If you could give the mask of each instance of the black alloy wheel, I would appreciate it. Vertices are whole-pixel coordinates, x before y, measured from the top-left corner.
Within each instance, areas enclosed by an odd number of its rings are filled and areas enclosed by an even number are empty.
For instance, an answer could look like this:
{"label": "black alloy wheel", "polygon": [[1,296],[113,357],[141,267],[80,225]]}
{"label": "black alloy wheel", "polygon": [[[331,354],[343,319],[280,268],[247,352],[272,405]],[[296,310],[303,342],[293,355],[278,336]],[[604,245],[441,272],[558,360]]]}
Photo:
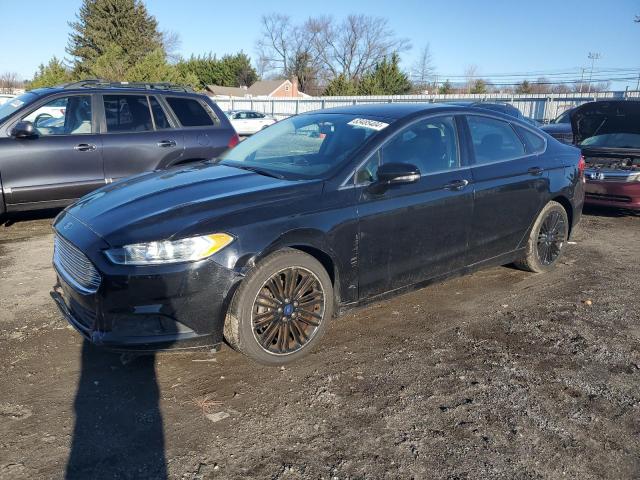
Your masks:
{"label": "black alloy wheel", "polygon": [[271,276],[262,286],[254,300],[252,311],[252,325],[255,338],[264,350],[272,354],[283,355],[293,353],[301,349],[313,338],[323,318],[325,307],[325,294],[318,278],[309,270],[298,266],[284,269]]}

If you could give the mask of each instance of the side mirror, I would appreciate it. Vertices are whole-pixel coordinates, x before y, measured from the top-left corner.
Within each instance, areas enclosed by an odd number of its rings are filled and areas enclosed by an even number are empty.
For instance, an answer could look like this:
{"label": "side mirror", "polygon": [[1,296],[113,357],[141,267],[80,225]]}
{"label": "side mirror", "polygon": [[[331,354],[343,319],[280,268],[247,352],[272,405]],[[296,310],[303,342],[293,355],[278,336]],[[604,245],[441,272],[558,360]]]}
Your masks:
{"label": "side mirror", "polygon": [[37,130],[31,122],[27,121],[19,121],[13,128],[10,133],[13,137],[20,139],[29,138],[33,138],[38,136]]}
{"label": "side mirror", "polygon": [[369,188],[372,193],[381,193],[391,186],[396,185],[415,183],[420,180],[421,174],[417,166],[405,163],[387,163],[379,166],[377,173],[378,180],[369,186]]}

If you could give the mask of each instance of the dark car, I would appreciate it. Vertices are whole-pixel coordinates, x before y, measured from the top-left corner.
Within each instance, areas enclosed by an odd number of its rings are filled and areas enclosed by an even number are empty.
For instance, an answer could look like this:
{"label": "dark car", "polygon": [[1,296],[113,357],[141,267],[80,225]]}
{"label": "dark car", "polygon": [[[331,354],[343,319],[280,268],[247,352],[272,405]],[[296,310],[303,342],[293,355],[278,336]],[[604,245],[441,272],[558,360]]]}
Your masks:
{"label": "dark car", "polygon": [[571,120],[576,142],[581,149],[586,162],[586,203],[594,205],[607,206],[635,210],[640,210],[640,101],[628,100],[618,100],[616,101],[600,101],[583,104],[572,111]]}
{"label": "dark car", "polygon": [[208,97],[194,93],[190,89],[168,84],[135,84],[83,81],[58,87],[32,90],[0,106],[0,213],[24,210],[65,206],[96,188],[130,175],[211,158],[237,143],[238,139],[228,119]]}
{"label": "dark car", "polygon": [[455,102],[456,105],[467,105],[473,107],[497,112],[514,117],[527,123],[535,127],[539,127],[541,125],[534,119],[524,116],[520,110],[516,107],[507,103],[491,102],[479,101],[481,102]]}
{"label": "dark car", "polygon": [[59,282],[52,294],[67,320],[91,342],[117,349],[157,349],[215,344],[224,340],[259,363],[279,364],[301,357],[320,339],[334,313],[380,296],[486,266],[512,263],[534,272],[546,272],[557,263],[572,229],[580,217],[584,197],[580,150],[560,143],[515,118],[476,108],[431,104],[387,104],[338,108],[290,117],[253,136],[211,163],[143,175],[109,185],[87,196],[60,214],[55,222],[54,264]]}
{"label": "dark car", "polygon": [[571,112],[575,109],[571,109],[567,110],[549,123],[540,127],[541,129],[562,143],[571,144],[575,143],[571,123]]}

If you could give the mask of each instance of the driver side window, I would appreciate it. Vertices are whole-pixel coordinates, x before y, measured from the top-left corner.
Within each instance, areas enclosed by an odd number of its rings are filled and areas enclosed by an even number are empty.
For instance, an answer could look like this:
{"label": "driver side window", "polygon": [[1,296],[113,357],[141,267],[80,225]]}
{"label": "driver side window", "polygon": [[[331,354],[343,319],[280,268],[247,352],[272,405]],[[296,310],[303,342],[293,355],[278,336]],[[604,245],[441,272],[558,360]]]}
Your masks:
{"label": "driver side window", "polygon": [[422,174],[426,174],[446,171],[460,167],[460,162],[455,119],[451,116],[442,116],[418,121],[408,126],[397,134],[380,148],[374,154],[356,174],[356,184],[363,184],[377,181],[377,169],[384,163],[405,163],[417,166]]}
{"label": "driver side window", "polygon": [[40,107],[22,118],[22,121],[28,121],[32,123],[40,136],[91,134],[93,130],[92,127],[92,119],[91,96],[86,95],[73,96],[58,98]]}

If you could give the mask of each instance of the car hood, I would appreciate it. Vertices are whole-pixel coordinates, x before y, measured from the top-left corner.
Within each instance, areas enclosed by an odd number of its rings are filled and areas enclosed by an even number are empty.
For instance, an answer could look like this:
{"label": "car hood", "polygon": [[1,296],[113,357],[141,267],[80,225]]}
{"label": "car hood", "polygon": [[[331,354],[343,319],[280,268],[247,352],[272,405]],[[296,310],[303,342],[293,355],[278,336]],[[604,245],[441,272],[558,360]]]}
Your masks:
{"label": "car hood", "polygon": [[575,108],[571,114],[571,123],[577,145],[586,139],[596,135],[616,133],[627,133],[640,134],[640,101],[625,100],[627,101],[599,101],[587,103]]}
{"label": "car hood", "polygon": [[236,221],[241,220],[242,212],[267,205],[271,202],[289,202],[298,197],[322,190],[322,182],[318,180],[290,181],[278,179],[228,166],[203,163],[187,167],[152,172],[129,178],[104,187],[84,197],[64,211],[73,216],[112,246],[183,236],[203,234],[212,232],[199,231],[199,227],[210,228],[212,222],[222,229],[227,228],[215,220],[233,217]]}

